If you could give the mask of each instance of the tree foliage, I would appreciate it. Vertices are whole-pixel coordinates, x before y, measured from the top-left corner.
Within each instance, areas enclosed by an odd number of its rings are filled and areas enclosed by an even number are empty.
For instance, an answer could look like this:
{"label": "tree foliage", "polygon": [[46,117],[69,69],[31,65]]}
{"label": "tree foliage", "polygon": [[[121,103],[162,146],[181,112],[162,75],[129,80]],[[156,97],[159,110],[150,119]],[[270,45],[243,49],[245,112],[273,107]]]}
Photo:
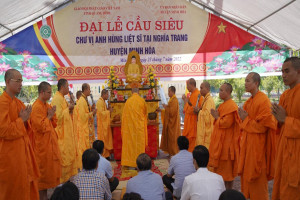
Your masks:
{"label": "tree foliage", "polygon": [[0,86],[0,95],[4,92],[5,88],[4,86]]}
{"label": "tree foliage", "polygon": [[38,95],[38,86],[36,85],[32,85],[30,86],[23,86],[21,91],[18,96],[18,98],[19,98],[24,102],[28,103],[32,103],[37,99]]}
{"label": "tree foliage", "polygon": [[237,100],[238,98],[238,103],[241,103],[242,101],[242,96],[244,95],[245,91],[245,78],[238,78],[236,79],[229,79],[228,82],[232,85],[234,94],[236,94]]}
{"label": "tree foliage", "polygon": [[210,83],[211,87],[215,88],[215,91],[213,92],[218,92],[218,91],[220,87],[223,83],[227,82],[231,84],[233,88],[233,95],[235,94],[240,104],[242,101],[242,97],[245,92],[245,88],[244,84],[245,82],[245,78],[236,78],[234,79],[222,79],[206,80]]}
{"label": "tree foliage", "polygon": [[262,86],[263,88],[266,92],[268,97],[270,98],[271,96],[271,92],[275,89],[279,88],[280,86],[279,80],[277,76],[266,76],[268,77],[263,77],[262,80]]}
{"label": "tree foliage", "polygon": [[[32,103],[37,99],[39,94],[38,93],[38,86],[36,85],[33,85],[29,86],[23,86],[21,91],[17,96],[19,99],[26,103]],[[52,85],[51,88],[52,92],[52,96],[54,95],[57,90],[57,86],[56,85]],[[4,92],[5,88],[4,86],[0,86],[0,95]]]}

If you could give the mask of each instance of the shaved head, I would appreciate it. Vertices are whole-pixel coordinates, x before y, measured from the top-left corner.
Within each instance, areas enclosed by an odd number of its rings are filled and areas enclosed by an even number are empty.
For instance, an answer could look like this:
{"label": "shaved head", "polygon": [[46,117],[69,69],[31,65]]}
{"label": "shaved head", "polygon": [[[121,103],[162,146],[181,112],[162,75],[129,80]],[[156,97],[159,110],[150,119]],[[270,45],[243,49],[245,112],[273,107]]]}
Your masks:
{"label": "shaved head", "polygon": [[290,87],[290,89],[294,88],[296,85],[300,83],[300,58],[294,57],[290,57],[292,58],[287,58],[284,62],[282,66],[282,77],[284,84]]}
{"label": "shaved head", "polygon": [[196,87],[196,82],[194,78],[190,78],[188,81],[189,84],[195,87]]}
{"label": "shaved head", "polygon": [[23,79],[22,80],[22,75],[18,70],[14,69],[10,69],[8,70],[7,70],[4,77],[6,86],[5,90],[13,99],[13,97],[21,92]]}
{"label": "shaved head", "polygon": [[293,63],[292,64],[292,67],[297,70],[300,70],[300,58],[296,57],[289,57],[291,58],[287,58],[284,62],[284,63],[289,62]]}
{"label": "shaved head", "polygon": [[207,89],[210,91],[210,84],[206,81],[205,81],[200,85],[202,85]]}
{"label": "shaved head", "polygon": [[84,83],[83,85],[82,83],[82,94],[83,94],[87,97],[88,95],[89,97],[91,93],[90,86],[88,83]]}
{"label": "shaved head", "polygon": [[63,86],[67,86],[65,85],[69,82],[65,79],[60,79],[57,84],[58,91],[60,91]]}
{"label": "shaved head", "polygon": [[48,101],[51,97],[52,92],[51,91],[51,85],[47,82],[44,81],[42,82],[38,85],[38,91],[39,95],[38,99],[42,101],[43,102],[44,102]]}
{"label": "shaved head", "polygon": [[207,82],[205,81],[201,83],[200,88],[200,93],[204,98],[210,91],[210,84]]}
{"label": "shaved head", "polygon": [[50,88],[49,87],[51,88],[51,85],[47,82],[44,81],[40,83],[38,87],[38,93],[41,93],[46,91]]}
{"label": "shaved head", "polygon": [[225,88],[227,89],[225,90],[231,94],[233,90],[233,88],[231,84],[226,82],[227,83],[222,84],[226,86]]}
{"label": "shaved head", "polygon": [[76,97],[78,100],[81,96],[82,95],[82,91],[80,90],[76,92]]}
{"label": "shaved head", "polygon": [[84,83],[83,85],[82,83],[82,90],[83,94],[89,87],[89,84],[88,83]]}
{"label": "shaved head", "polygon": [[253,82],[258,83],[258,88],[261,82],[261,78],[259,74],[255,72],[250,72],[248,75],[248,76],[251,75],[251,77],[253,81]]}
{"label": "shaved head", "polygon": [[104,89],[101,91],[101,96],[102,96],[108,93],[108,90]]}
{"label": "shaved head", "polygon": [[139,93],[139,88],[132,88],[132,93]]}
{"label": "shaved head", "polygon": [[11,79],[14,79],[15,76],[19,74],[21,74],[18,70],[14,69],[10,69],[6,71],[4,78],[5,82]]}
{"label": "shaved head", "polygon": [[176,91],[176,88],[174,86],[170,86],[169,88],[175,95]]}
{"label": "shaved head", "polygon": [[187,80],[186,85],[187,88],[189,92],[193,92],[196,88],[196,82],[194,78],[191,78]]}
{"label": "shaved head", "polygon": [[222,101],[226,101],[232,98],[231,97],[232,88],[231,84],[227,83],[223,83],[225,84],[222,84],[219,90],[219,95],[220,99],[224,100]]}

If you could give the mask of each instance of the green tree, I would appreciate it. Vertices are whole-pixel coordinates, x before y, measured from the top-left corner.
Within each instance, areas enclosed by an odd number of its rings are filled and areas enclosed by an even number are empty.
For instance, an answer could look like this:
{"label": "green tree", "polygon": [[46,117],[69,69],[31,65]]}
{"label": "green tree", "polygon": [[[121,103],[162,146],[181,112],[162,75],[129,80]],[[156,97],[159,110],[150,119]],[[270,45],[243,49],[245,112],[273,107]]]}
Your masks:
{"label": "green tree", "polygon": [[56,93],[57,89],[57,85],[51,85],[52,95],[52,96]]}
{"label": "green tree", "polygon": [[270,99],[271,93],[274,89],[279,88],[279,81],[277,76],[266,76],[268,77],[263,77],[262,80],[262,86],[263,88],[267,93],[268,96]]}
{"label": "green tree", "polygon": [[213,92],[217,92],[219,89],[221,85],[221,84],[225,82],[224,79],[213,79],[209,80],[205,80],[210,84],[211,88],[212,93]]}
{"label": "green tree", "polygon": [[278,76],[277,79],[278,77],[278,81],[276,85],[275,84],[275,89],[277,92],[277,96],[279,102],[280,96],[288,87],[284,85],[283,81],[282,76]]}
{"label": "green tree", "polygon": [[233,92],[235,93],[238,100],[238,103],[241,103],[242,101],[242,96],[244,95],[245,91],[245,78],[238,78],[234,79],[228,79],[228,81],[227,82],[231,84],[233,88]]}
{"label": "green tree", "polygon": [[[27,103],[33,103],[38,97],[38,86],[36,85],[32,85],[30,86],[23,86],[21,91],[19,95],[18,93],[18,98]],[[52,92],[52,96],[54,95],[57,90],[57,86],[56,85],[52,85],[51,88]],[[5,87],[4,86],[0,86],[0,96],[4,91]]]}
{"label": "green tree", "polygon": [[0,86],[0,95],[4,92],[5,88],[4,86]]}
{"label": "green tree", "polygon": [[38,95],[38,86],[36,85],[33,85],[29,86],[23,86],[21,91],[19,95],[18,94],[18,98],[19,98],[23,101],[28,103],[32,103],[37,99]]}

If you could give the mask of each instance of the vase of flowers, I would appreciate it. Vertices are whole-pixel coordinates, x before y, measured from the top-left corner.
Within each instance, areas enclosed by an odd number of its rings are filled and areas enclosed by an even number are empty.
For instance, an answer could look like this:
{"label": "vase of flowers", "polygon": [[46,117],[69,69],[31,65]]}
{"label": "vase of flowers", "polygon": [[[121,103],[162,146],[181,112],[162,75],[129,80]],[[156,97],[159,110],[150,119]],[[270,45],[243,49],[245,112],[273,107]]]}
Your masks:
{"label": "vase of flowers", "polygon": [[113,92],[119,85],[118,78],[119,77],[115,75],[114,67],[112,65],[110,68],[110,73],[108,77],[108,81],[105,81],[106,84],[107,82],[107,87],[111,92],[111,100],[112,102],[115,96],[114,92]]}
{"label": "vase of flowers", "polygon": [[108,77],[108,81],[106,81],[107,85],[110,90],[114,90],[115,89],[119,86],[118,78],[119,77],[115,75],[114,68],[112,65],[110,68],[110,73]]}
{"label": "vase of flowers", "polygon": [[[151,89],[154,94],[155,94],[155,97],[153,98],[158,99],[158,95],[157,88],[159,81],[158,83],[159,78],[156,78],[156,74],[154,74],[154,70],[151,65],[148,69],[148,73],[147,78],[149,82],[149,85]],[[154,89],[155,89],[155,93],[154,93]]]}
{"label": "vase of flowers", "polygon": [[155,80],[156,74],[154,74],[154,70],[151,65],[148,69],[148,75],[147,75],[150,87],[151,88],[155,88],[156,84],[155,86],[156,83]]}

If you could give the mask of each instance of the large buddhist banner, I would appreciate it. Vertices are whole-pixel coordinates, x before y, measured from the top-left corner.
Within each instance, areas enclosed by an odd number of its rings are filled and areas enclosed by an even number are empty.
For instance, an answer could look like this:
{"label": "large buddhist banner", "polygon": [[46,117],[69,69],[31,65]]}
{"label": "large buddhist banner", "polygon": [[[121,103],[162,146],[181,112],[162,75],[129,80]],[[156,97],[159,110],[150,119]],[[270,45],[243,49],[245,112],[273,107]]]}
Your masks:
{"label": "large buddhist banner", "polygon": [[72,80],[106,79],[109,74],[110,66],[114,66],[116,74],[124,79],[124,66],[127,60],[127,56],[133,49],[139,53],[145,74],[148,67],[152,65],[158,77],[200,77],[207,76],[215,78],[238,77],[251,71],[255,71],[264,74],[270,73],[275,75],[280,69],[283,61],[289,55],[287,50],[252,35],[230,23],[216,16],[202,10],[185,0],[79,0],[19,33],[0,43],[0,78],[8,68],[15,68],[23,72],[24,80],[30,82],[46,80],[50,81],[65,78]]}

